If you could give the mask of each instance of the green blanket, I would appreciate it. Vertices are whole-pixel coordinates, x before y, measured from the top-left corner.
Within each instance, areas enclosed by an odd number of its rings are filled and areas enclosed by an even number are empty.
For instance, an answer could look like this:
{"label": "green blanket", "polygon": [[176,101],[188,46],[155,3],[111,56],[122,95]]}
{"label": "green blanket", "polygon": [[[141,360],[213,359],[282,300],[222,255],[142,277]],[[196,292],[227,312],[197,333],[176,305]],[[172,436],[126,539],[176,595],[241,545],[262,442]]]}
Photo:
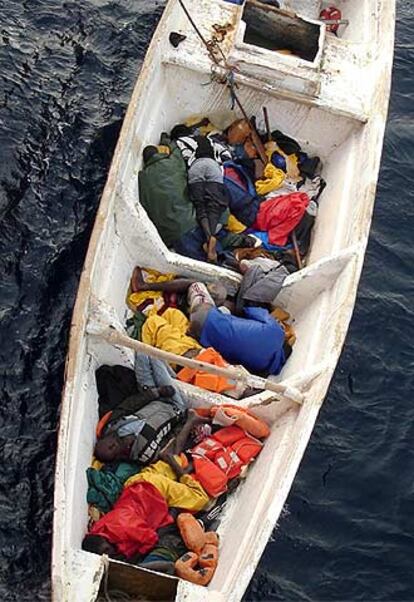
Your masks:
{"label": "green blanket", "polygon": [[170,246],[184,234],[196,225],[194,208],[189,198],[187,188],[187,172],[184,160],[178,147],[164,133],[161,138],[161,144],[168,145],[171,151],[169,155],[162,153],[157,153],[152,156],[139,174],[139,200],[153,222],[165,244]]}
{"label": "green blanket", "polygon": [[100,510],[105,513],[109,512],[121,493],[125,482],[130,476],[138,473],[140,469],[137,464],[124,462],[120,462],[114,471],[107,466],[98,471],[90,466],[87,470],[88,489],[87,496],[87,503],[95,506]]}

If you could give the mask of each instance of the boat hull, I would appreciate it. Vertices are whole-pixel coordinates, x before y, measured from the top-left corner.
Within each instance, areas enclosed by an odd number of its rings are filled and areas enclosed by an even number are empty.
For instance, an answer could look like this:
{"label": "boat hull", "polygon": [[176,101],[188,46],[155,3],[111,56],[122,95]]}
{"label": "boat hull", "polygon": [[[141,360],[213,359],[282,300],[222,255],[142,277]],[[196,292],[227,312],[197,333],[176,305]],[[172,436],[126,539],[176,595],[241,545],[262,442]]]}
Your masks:
{"label": "boat hull", "polygon": [[[332,86],[338,86],[336,95],[326,82],[330,72],[315,66],[314,78],[320,77],[319,96],[282,87],[276,76],[274,83],[240,72],[238,94],[247,113],[261,115],[263,105],[267,107],[271,124],[299,141],[305,151],[321,156],[328,186],[322,198],[306,268],[288,278],[277,301],[295,317],[297,340],[293,354],[277,379],[302,389],[306,397],[303,406],[281,399],[269,390],[243,401],[272,424],[272,432],[245,482],[231,498],[219,530],[221,539],[219,568],[207,589],[115,562],[108,570],[101,557],[81,551],[81,542],[87,526],[86,482],[85,471],[92,455],[98,414],[94,370],[102,363],[132,364],[132,351],[112,345],[88,331],[92,309],[107,305],[121,323],[126,317],[125,295],[132,270],[135,264],[210,281],[220,279],[234,289],[240,277],[224,269],[176,255],[166,248],[138,200],[137,177],[143,147],[157,140],[160,134],[192,114],[208,115],[222,127],[240,116],[231,110],[227,88],[211,78],[209,59],[174,1],[169,2],[151,43],[128,108],[94,226],[80,283],[72,320],[61,411],[56,468],[52,579],[54,600],[84,602],[95,599],[105,571],[109,570],[113,583],[119,583],[121,573],[129,588],[156,598],[159,586],[168,599],[240,601],[281,513],[313,429],[341,351],[352,314],[370,228],[388,104],[392,58],[394,7],[393,2],[375,2],[376,20],[365,43],[344,41],[345,49],[334,40],[325,49],[326,65],[341,64],[345,81],[353,58],[354,72],[359,77],[359,98],[345,102],[345,91],[332,71]],[[206,30],[213,19],[230,20],[236,30],[241,10],[218,1],[187,2]],[[184,31],[188,37],[187,46],[174,51],[167,42],[171,29]],[[192,389],[193,405],[223,401],[215,395]],[[236,42],[236,34],[223,42],[229,57]],[[296,77],[296,63],[288,64],[283,56],[280,65]]]}

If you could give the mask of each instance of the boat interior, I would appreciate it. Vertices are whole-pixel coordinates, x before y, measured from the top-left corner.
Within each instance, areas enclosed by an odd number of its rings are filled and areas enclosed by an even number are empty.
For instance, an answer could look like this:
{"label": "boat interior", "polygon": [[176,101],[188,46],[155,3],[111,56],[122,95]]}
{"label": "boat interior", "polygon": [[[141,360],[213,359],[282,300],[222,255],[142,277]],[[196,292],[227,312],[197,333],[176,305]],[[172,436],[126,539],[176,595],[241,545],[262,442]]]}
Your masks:
{"label": "boat interior", "polygon": [[[362,133],[361,125],[345,118],[276,98],[272,99],[246,88],[241,91],[248,114],[260,114],[261,107],[266,103],[271,123],[298,140],[307,151],[320,155],[324,164],[323,175],[329,184],[323,194],[306,269],[289,276],[277,302],[293,316],[297,339],[293,352],[277,379],[306,387],[330,365],[337,332],[330,327],[345,300],[347,288],[343,273],[355,270],[357,254],[355,234],[358,230],[357,191],[352,192],[353,174],[360,159],[358,151]],[[228,108],[228,93],[218,84],[203,86],[204,76],[193,73],[190,81],[184,70],[167,66],[150,80],[154,89],[152,106],[141,107],[136,117],[135,130],[139,135],[132,136],[114,192],[114,212],[103,235],[107,241],[97,258],[91,288],[95,305],[113,309],[119,322],[124,323],[129,311],[124,301],[130,277],[135,264],[208,281],[220,279],[233,288],[241,277],[225,269],[178,256],[167,249],[138,201],[137,174],[141,164],[141,151],[145,145],[157,140],[160,134],[193,113],[206,114],[217,124],[227,125],[236,117]],[[230,578],[229,567],[236,571],[235,550],[243,550],[242,539],[252,537],[251,529],[258,523],[250,518],[256,512],[264,520],[272,503],[273,489],[294,457],[291,446],[294,442],[297,453],[301,446],[300,407],[294,403],[276,399],[272,393],[266,391],[240,402],[255,407],[255,412],[273,423],[272,432],[260,456],[250,470],[249,477],[227,506],[219,532],[221,537],[220,562],[210,588],[219,589]],[[92,457],[98,413],[95,371],[102,363],[132,365],[133,356],[130,350],[112,346],[92,334],[88,337],[80,373],[82,377],[77,400],[77,420],[71,436],[78,450],[79,460],[73,468],[71,502],[73,513],[70,546],[79,549],[87,524],[86,488],[85,472]],[[191,398],[194,404],[224,402],[222,398],[194,389]],[[258,483],[273,483],[265,489],[256,487]]]}
{"label": "boat interior", "polygon": [[[359,111],[324,106],[317,102],[290,96],[283,91],[257,87],[256,81],[240,80],[238,92],[248,116],[256,115],[260,128],[263,105],[267,107],[271,125],[300,142],[304,151],[320,157],[327,186],[321,197],[310,250],[303,269],[287,277],[277,302],[293,317],[297,340],[291,356],[275,380],[300,388],[307,397],[302,406],[266,390],[239,402],[251,408],[271,425],[271,433],[260,455],[249,470],[247,479],[230,498],[220,524],[220,560],[213,579],[206,589],[192,584],[188,600],[204,600],[205,592],[220,592],[226,602],[246,587],[274,525],[274,517],[280,514],[315,421],[341,348],[355,298],[354,282],[358,279],[369,226],[371,204],[366,202],[375,184],[368,173],[370,163],[366,151],[366,128]],[[89,291],[83,305],[88,334],[79,344],[73,378],[67,385],[67,395],[71,396],[71,407],[66,436],[66,452],[76,449],[76,463],[67,458],[64,478],[66,512],[70,517],[63,532],[55,536],[65,548],[72,550],[77,564],[82,567],[78,583],[72,586],[80,591],[103,571],[99,557],[81,550],[82,539],[87,529],[86,470],[90,464],[94,446],[98,412],[95,370],[104,363],[133,366],[133,351],[110,343],[94,328],[96,319],[123,325],[129,313],[125,300],[133,268],[137,265],[209,282],[220,280],[233,290],[241,280],[239,275],[223,268],[178,255],[167,248],[139,202],[137,174],[142,165],[142,150],[146,145],[158,143],[160,134],[192,115],[208,116],[216,126],[223,128],[242,115],[230,108],[229,93],[224,85],[209,79],[209,68],[188,58],[190,50],[184,50],[181,56],[166,45],[145,66],[128,111],[97,220],[102,226],[90,266]],[[182,584],[176,578],[164,576],[111,560],[108,580],[117,587],[123,581],[129,593],[144,592],[148,599],[173,599]],[[366,34],[369,1],[343,0],[339,4],[349,24],[334,43],[361,42]],[[315,20],[326,2],[284,0],[282,8],[296,11],[306,19]],[[226,398],[181,384],[189,392],[194,406],[225,402]],[[217,1],[203,6],[213,5],[212,10],[243,13],[240,8]],[[173,8],[166,23],[177,23]],[[320,26],[315,24],[316,38],[320,40]]]}

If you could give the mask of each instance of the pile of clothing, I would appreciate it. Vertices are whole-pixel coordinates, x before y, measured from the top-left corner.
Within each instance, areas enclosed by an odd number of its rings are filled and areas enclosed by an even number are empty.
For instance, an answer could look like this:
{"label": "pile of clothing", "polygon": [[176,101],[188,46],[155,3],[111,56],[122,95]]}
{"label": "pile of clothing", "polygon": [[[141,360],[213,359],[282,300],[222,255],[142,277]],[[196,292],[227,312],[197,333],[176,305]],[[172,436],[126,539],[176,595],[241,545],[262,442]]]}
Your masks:
{"label": "pile of clothing", "polygon": [[236,121],[223,131],[217,129],[208,118],[195,119],[174,126],[169,134],[163,132],[158,146],[146,146],[143,152],[143,167],[139,174],[139,187],[140,201],[168,247],[186,256],[219,264],[234,269],[235,250],[262,248],[292,271],[301,266],[301,258],[305,257],[309,249],[311,233],[318,210],[318,200],[326,184],[320,175],[322,167],[319,157],[309,157],[301,148],[298,142],[280,131],[259,132],[245,118]]}
{"label": "pile of clothing", "polygon": [[178,576],[200,585],[208,585],[218,564],[219,540],[216,532],[228,495],[238,486],[248,467],[260,453],[270,430],[266,423],[247,410],[228,405],[189,410],[187,398],[180,393],[173,374],[165,363],[137,353],[134,370],[123,366],[101,366],[96,373],[100,417],[92,466],[87,469],[89,516],[89,528],[82,545],[85,551],[102,554],[143,567]]}
{"label": "pile of clothing", "polygon": [[[237,366],[238,375],[246,371],[265,376],[278,374],[289,356],[295,339],[288,313],[281,321],[273,312],[276,298],[289,272],[283,264],[269,257],[267,251],[259,249],[239,250],[242,257],[237,265],[243,276],[237,293],[230,295],[224,285],[219,282],[205,283],[135,267],[127,297],[127,304],[134,313],[127,323],[127,329],[131,337],[138,339],[147,344],[177,355],[193,358],[224,368],[230,365]],[[194,369],[175,367],[179,380],[190,383],[211,391],[239,399],[255,392],[242,384],[239,378],[233,380]]]}

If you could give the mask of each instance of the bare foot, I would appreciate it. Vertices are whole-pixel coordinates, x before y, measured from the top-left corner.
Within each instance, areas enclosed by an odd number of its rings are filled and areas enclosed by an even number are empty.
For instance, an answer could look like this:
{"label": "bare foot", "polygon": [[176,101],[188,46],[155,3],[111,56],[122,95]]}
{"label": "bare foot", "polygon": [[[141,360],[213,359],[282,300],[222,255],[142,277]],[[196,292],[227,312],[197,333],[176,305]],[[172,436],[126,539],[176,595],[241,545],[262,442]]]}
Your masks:
{"label": "bare foot", "polygon": [[138,292],[144,290],[148,290],[148,286],[145,282],[143,277],[142,270],[138,265],[134,269],[131,281],[131,287],[133,291],[134,292]]}
{"label": "bare foot", "polygon": [[208,261],[213,263],[217,263],[217,256],[216,247],[217,239],[213,236],[211,236],[208,241],[207,246],[207,257]]}

